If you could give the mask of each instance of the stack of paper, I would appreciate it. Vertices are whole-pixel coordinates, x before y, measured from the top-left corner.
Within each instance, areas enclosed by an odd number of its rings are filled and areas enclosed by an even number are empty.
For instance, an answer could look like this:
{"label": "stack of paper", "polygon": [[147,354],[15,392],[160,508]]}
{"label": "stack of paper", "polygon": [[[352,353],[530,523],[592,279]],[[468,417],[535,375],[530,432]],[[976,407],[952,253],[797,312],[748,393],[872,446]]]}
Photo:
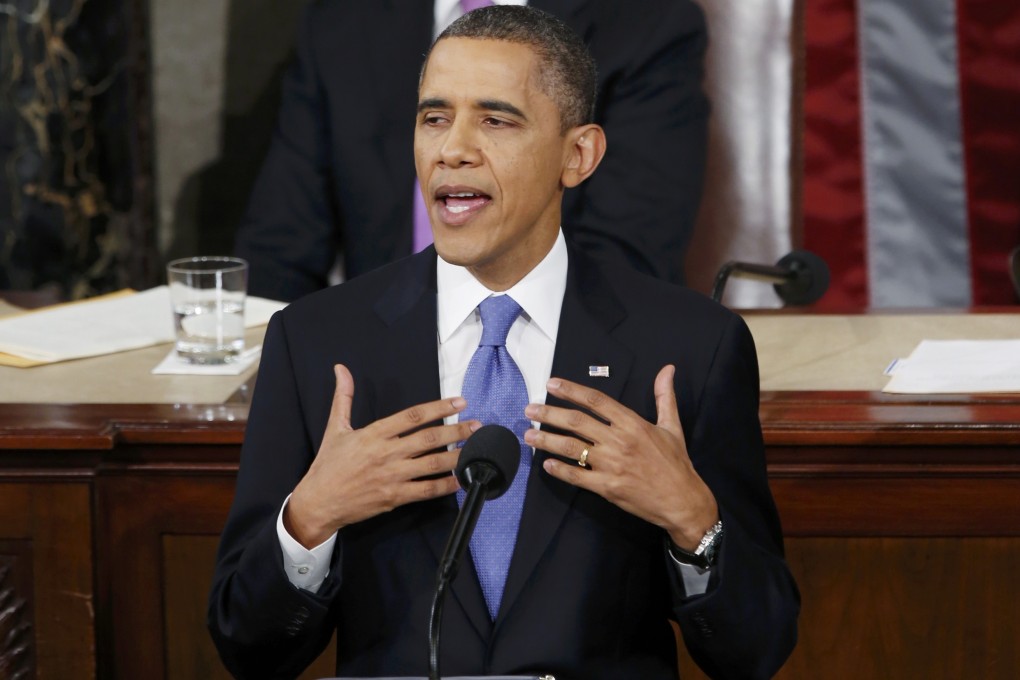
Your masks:
{"label": "stack of paper", "polygon": [[[26,367],[118,352],[173,341],[175,335],[168,287],[161,286],[138,293],[119,293],[79,302],[62,305],[0,319],[0,365]],[[266,324],[274,312],[285,307],[286,303],[248,296],[245,306],[245,326],[250,327]]]}
{"label": "stack of paper", "polygon": [[1020,340],[923,340],[907,359],[899,360],[891,371],[892,378],[882,391],[893,393],[915,394],[1020,392]]}

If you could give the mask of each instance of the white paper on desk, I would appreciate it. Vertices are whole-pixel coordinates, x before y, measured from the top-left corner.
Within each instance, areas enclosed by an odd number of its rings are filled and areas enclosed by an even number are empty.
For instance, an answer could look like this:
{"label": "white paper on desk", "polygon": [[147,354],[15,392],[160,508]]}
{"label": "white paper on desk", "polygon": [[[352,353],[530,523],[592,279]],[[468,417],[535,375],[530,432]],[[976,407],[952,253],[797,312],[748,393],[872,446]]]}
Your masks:
{"label": "white paper on desk", "polygon": [[[93,302],[88,301],[24,314],[0,320],[0,352],[39,361],[54,362],[113,353],[173,341],[174,332],[169,291],[165,285],[145,291]],[[286,303],[248,296],[245,306],[245,326],[250,327],[266,324],[274,312],[285,307]]]}
{"label": "white paper on desk", "polygon": [[1020,392],[1020,340],[923,340],[907,359],[898,361],[890,381],[882,391],[889,393],[916,394]]}

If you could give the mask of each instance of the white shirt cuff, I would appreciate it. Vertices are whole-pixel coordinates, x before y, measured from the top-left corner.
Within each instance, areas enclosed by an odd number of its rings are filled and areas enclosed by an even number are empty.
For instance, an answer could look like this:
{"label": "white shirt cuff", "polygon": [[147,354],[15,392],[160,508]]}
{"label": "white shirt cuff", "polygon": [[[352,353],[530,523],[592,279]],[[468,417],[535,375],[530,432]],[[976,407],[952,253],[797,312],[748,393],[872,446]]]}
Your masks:
{"label": "white shirt cuff", "polygon": [[707,590],[711,571],[711,567],[703,569],[693,565],[683,563],[679,561],[667,549],[667,553],[678,571],[683,583],[686,597],[691,597],[704,594]]}
{"label": "white shirt cuff", "polygon": [[283,565],[289,581],[296,587],[316,594],[329,573],[329,565],[337,537],[335,533],[310,551],[296,541],[285,528],[283,521],[283,514],[289,501],[289,494],[283,504],[279,513],[276,525],[278,537],[283,553]]}

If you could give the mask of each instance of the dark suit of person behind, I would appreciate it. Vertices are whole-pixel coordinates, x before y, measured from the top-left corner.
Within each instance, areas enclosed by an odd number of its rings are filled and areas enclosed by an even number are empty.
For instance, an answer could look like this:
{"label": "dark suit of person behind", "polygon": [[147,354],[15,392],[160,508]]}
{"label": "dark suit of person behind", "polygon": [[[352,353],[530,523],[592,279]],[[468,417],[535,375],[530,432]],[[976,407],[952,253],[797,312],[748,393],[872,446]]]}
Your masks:
{"label": "dark suit of person behind", "polygon": [[[342,251],[344,274],[349,279],[411,253],[414,174],[411,118],[422,57],[432,39],[432,2],[425,0],[317,0],[307,8],[296,41],[296,61],[286,77],[276,132],[236,238],[235,253],[250,262],[249,293],[286,301],[325,287],[339,247]],[[611,146],[597,176],[565,194],[563,213],[563,231],[585,251],[602,258],[624,263],[663,279],[682,284],[684,254],[693,229],[703,182],[708,105],[700,87],[706,38],[703,13],[691,0],[644,0],[637,4],[611,0],[534,0],[529,4],[562,18],[586,41],[599,67],[596,121],[605,127]],[[684,163],[669,162],[682,153]]]}
{"label": "dark suit of person behind", "polygon": [[[453,446],[477,427],[449,380],[468,382],[446,352],[460,348],[450,339],[473,323],[474,311],[440,342],[438,313],[463,288],[475,288],[467,304],[502,293],[541,300],[562,295],[558,316],[546,326],[518,315],[522,351],[549,355],[522,415],[541,428],[524,428],[522,455],[534,455],[502,600],[491,619],[472,559],[467,561],[453,583],[444,618],[442,668],[446,675],[551,673],[560,680],[676,679],[676,646],[669,620],[676,620],[693,658],[715,678],[766,678],[782,665],[795,643],[799,598],[783,556],[781,529],[767,482],[758,415],[758,375],[753,341],[741,318],[699,295],[620,266],[601,264],[561,243],[559,223],[562,192],[590,178],[606,150],[605,134],[590,120],[595,66],[570,28],[533,9],[501,7],[478,10],[457,21],[432,47],[420,89],[414,146],[417,172],[427,190],[435,247],[293,303],[270,322],[243,449],[235,499],[223,534],[210,599],[209,626],[226,665],[240,677],[293,677],[318,654],[336,629],[339,676],[425,675],[429,605],[441,553],[457,512]],[[283,552],[329,547],[330,572],[310,590],[297,587]],[[691,566],[675,563],[676,548],[691,551],[722,522],[726,532],[706,578],[692,584]],[[524,331],[544,332],[556,345],[539,340],[525,349]]]}

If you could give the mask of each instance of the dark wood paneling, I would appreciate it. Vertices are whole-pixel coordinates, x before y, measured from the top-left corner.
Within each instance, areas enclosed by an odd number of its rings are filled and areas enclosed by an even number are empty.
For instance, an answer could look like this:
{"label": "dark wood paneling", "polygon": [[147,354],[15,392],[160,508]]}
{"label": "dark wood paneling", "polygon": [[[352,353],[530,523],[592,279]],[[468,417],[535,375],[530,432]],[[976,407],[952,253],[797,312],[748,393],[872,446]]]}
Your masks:
{"label": "dark wood paneling", "polygon": [[230,676],[223,667],[206,629],[206,595],[210,586],[217,542],[216,536],[164,535],[162,539],[162,560],[164,603],[164,625],[166,632],[166,680],[188,680],[196,678],[229,680]]}
{"label": "dark wood paneling", "polygon": [[[223,667],[205,627],[207,595],[211,584],[218,540],[211,536],[177,535],[163,535],[163,562],[167,667],[166,680],[192,680],[196,678],[229,680],[230,676]],[[300,680],[310,680],[333,676],[335,671],[335,639],[326,651],[300,676]]]}
{"label": "dark wood paneling", "polygon": [[[97,477],[100,554],[100,601],[106,614],[100,622],[105,644],[101,659],[102,677],[131,679],[140,677],[178,679],[230,677],[222,667],[206,630],[205,617],[207,599],[215,562],[215,549],[233,497],[234,477],[213,467],[204,476],[176,471],[167,465],[104,468]],[[302,678],[319,678],[333,675],[335,651],[331,648]],[[175,457],[162,450],[138,458]]]}
{"label": "dark wood paneling", "polygon": [[[781,680],[815,679],[854,680],[869,678],[948,680],[979,678],[986,680],[1014,680],[1020,667],[1015,608],[1020,596],[1020,539],[933,538],[929,539],[851,538],[787,539],[787,557],[802,594],[798,646],[777,677]],[[681,674],[684,680],[708,678],[680,648]]]}
{"label": "dark wood paneling", "polygon": [[[18,576],[20,597],[28,592],[26,612],[31,612],[32,636],[30,643],[34,653],[36,676],[39,680],[75,678],[86,679],[95,677],[95,651],[92,546],[89,486],[83,483],[53,484],[0,483],[0,538],[9,546],[14,542],[21,544],[16,559],[18,570],[30,568],[30,577]],[[25,578],[30,578],[30,587],[26,590]]]}
{"label": "dark wood paneling", "polygon": [[12,680],[16,678],[26,678],[35,676],[35,647],[32,604],[32,579],[31,540],[0,540],[0,680]]}
{"label": "dark wood paneling", "polygon": [[1020,539],[942,538],[920,539],[869,538],[841,539],[788,539],[788,558],[802,592],[800,643],[779,678],[823,677],[832,680],[868,678],[917,678],[954,680],[971,677],[1008,680],[1016,679],[1020,664],[1015,608],[1020,596]]}
{"label": "dark wood paneling", "polygon": [[962,475],[940,478],[927,477],[922,469],[917,476],[829,476],[772,479],[770,483],[783,521],[784,535],[790,536],[1020,536],[1020,475],[1015,471],[994,476],[975,471],[973,476]]}
{"label": "dark wood paneling", "polygon": [[124,679],[164,677],[167,659],[164,606],[163,537],[168,534],[216,537],[224,523],[233,495],[234,479],[228,475],[215,475],[203,478],[192,474],[144,474],[121,470],[102,471],[97,477],[98,596],[101,614],[98,618],[99,633],[104,642],[100,652],[100,673],[103,677]]}
{"label": "dark wood paneling", "polygon": [[[791,564],[802,591],[801,643],[780,677],[1020,677],[1020,660],[1011,645],[1017,637],[1008,612],[1018,599],[1020,530],[1020,397],[900,397],[863,392],[764,393],[761,412],[772,486],[783,521]],[[117,406],[4,405],[0,410],[0,539],[30,546],[32,606],[38,677],[89,677],[108,678],[222,677],[204,625],[205,600],[212,572],[214,547],[231,501],[247,407],[240,403],[224,406]],[[92,558],[95,562],[95,626],[92,630]],[[332,664],[328,658],[310,674],[329,675]],[[684,678],[702,677],[683,660]]]}

